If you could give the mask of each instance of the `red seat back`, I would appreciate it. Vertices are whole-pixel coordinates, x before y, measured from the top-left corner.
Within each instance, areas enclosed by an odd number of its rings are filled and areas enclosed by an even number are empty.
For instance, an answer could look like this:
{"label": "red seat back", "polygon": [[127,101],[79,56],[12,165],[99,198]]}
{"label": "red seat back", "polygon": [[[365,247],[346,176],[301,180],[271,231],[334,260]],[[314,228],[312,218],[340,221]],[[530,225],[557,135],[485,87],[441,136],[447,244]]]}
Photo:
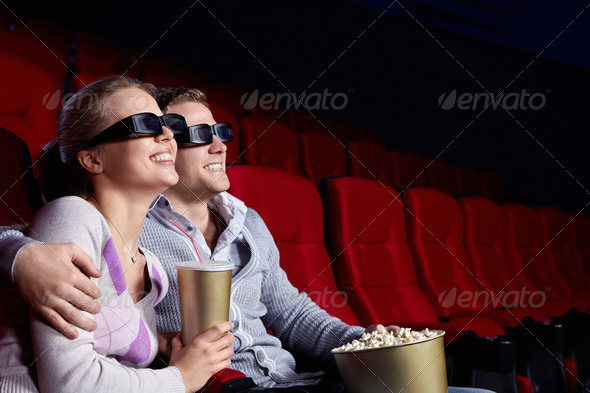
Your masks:
{"label": "red seat back", "polygon": [[306,130],[298,133],[297,135],[301,157],[301,165],[304,175],[315,184],[324,178],[343,176],[347,176],[347,154],[345,146],[338,140],[326,131],[318,130]]}
{"label": "red seat back", "polygon": [[478,171],[471,167],[467,166],[458,166],[456,168],[458,179],[458,189],[459,195],[466,196],[482,196],[481,187],[481,183],[480,176]]}
{"label": "red seat back", "polygon": [[484,294],[490,289],[474,278],[473,268],[465,250],[463,238],[463,218],[458,202],[451,196],[435,189],[429,188],[413,188],[406,191],[403,195],[404,203],[406,207],[406,224],[408,235],[408,243],[416,264],[419,281],[430,300],[434,304],[440,317],[449,316],[472,315],[487,307],[486,302],[487,296],[473,296],[472,300],[463,302],[459,301],[443,301],[447,299],[458,299],[465,294],[471,295]]}
{"label": "red seat back", "polygon": [[394,186],[394,179],[390,153],[384,146],[368,140],[356,140],[348,143],[347,146],[349,153],[347,154],[349,175],[353,176],[362,177],[374,180],[378,180],[389,186]]}
{"label": "red seat back", "polygon": [[507,226],[506,217],[503,209],[496,202],[484,197],[466,197],[459,200],[463,217],[465,236],[464,235],[465,244],[475,275],[484,283],[496,293],[514,291],[519,293],[524,289],[531,293],[534,289],[534,285],[523,275],[519,273],[518,265],[512,261],[512,256],[508,251]]}
{"label": "red seat back", "polygon": [[[70,49],[69,45],[62,46],[58,44],[43,41],[42,37],[36,38],[32,33],[24,34],[12,34],[8,32],[0,32],[0,49],[13,54],[31,63],[41,65],[45,72],[50,76],[54,85],[61,93],[68,72]],[[63,96],[63,93],[58,95],[60,100]],[[47,93],[53,94],[57,89]]]}
{"label": "red seat back", "polygon": [[231,123],[234,136],[233,141],[226,143],[227,148],[226,157],[226,163],[228,164],[241,163],[240,150],[240,133],[239,124],[235,116],[228,110],[222,106],[212,102],[209,102],[209,106],[214,118],[218,122],[222,122]]}
{"label": "red seat back", "polygon": [[18,224],[20,225],[28,224],[34,212],[40,205],[39,193],[37,184],[34,178],[33,173],[31,160],[28,149],[25,143],[22,139],[10,132],[0,128],[0,141],[2,139],[3,153],[0,159],[0,164],[3,169],[3,174],[0,178],[0,225],[7,226]]}
{"label": "red seat back", "polygon": [[208,101],[218,104],[224,107],[230,111],[238,120],[245,115],[245,111],[242,105],[241,100],[242,96],[237,93],[214,88],[210,87],[203,87],[199,89],[202,90],[208,98]]}
{"label": "red seat back", "polygon": [[481,185],[481,189],[482,195],[495,201],[495,202],[502,203],[504,200],[504,190],[503,181],[500,175],[494,171],[489,170],[480,172]]}
{"label": "red seat back", "polygon": [[406,237],[404,213],[400,197],[394,189],[372,180],[355,177],[341,177],[328,182],[326,190],[326,208],[331,254],[335,259],[335,268],[339,287],[347,293],[352,307],[363,325],[411,322],[427,326],[437,321],[436,312],[418,284],[411,255],[406,242]]}
{"label": "red seat back", "polygon": [[283,169],[296,174],[301,174],[299,151],[297,137],[294,131],[290,128],[272,119],[266,118],[247,117],[240,120],[241,144],[243,162],[247,163],[271,166]]}
{"label": "red seat back", "polygon": [[4,92],[0,96],[0,126],[14,133],[24,140],[29,149],[34,164],[37,159],[43,146],[50,141],[56,138],[56,124],[59,105],[54,103],[53,94],[59,89],[47,72],[38,66],[10,53],[0,51],[0,90]]}
{"label": "red seat back", "polygon": [[543,230],[543,220],[540,212],[526,205],[515,203],[503,204],[508,224],[508,248],[513,258],[523,270],[523,274],[528,278],[537,289],[543,290],[549,288],[546,292],[548,299],[561,299],[572,296],[566,282],[559,275],[548,251]]}
{"label": "red seat back", "polygon": [[590,275],[590,241],[587,240],[590,239],[590,216],[579,214],[574,222],[575,226],[575,255],[578,262],[584,269],[586,274]]}
{"label": "red seat back", "polygon": [[331,262],[324,241],[323,207],[319,194],[314,184],[302,177],[279,169],[255,165],[239,165],[228,168],[227,172],[231,183],[230,192],[259,213],[267,225],[276,243],[280,253],[280,263],[292,284],[300,290],[308,293],[309,297],[330,314],[349,324],[358,325],[358,320],[348,305],[345,298],[336,286],[331,266]]}
{"label": "red seat back", "polygon": [[430,183],[432,187],[445,193],[452,196],[457,196],[461,194],[457,170],[455,166],[441,159],[434,159],[432,163],[429,167],[430,179]]}
{"label": "red seat back", "polygon": [[544,242],[551,257],[555,270],[571,290],[573,294],[577,294],[588,291],[590,287],[590,278],[585,272],[575,255],[575,227],[574,220],[577,219],[574,214],[568,214],[554,207],[542,207],[537,210],[541,213],[543,225]]}
{"label": "red seat back", "polygon": [[316,129],[320,129],[327,131],[322,125],[323,121],[317,114],[313,114],[305,110],[289,110],[286,114],[288,120],[289,126],[297,132],[305,130]]}
{"label": "red seat back", "polygon": [[414,153],[406,151],[396,150],[390,152],[392,163],[392,167],[394,186],[398,189],[402,189],[412,187],[427,187],[430,185],[428,168],[430,161],[429,161]]}

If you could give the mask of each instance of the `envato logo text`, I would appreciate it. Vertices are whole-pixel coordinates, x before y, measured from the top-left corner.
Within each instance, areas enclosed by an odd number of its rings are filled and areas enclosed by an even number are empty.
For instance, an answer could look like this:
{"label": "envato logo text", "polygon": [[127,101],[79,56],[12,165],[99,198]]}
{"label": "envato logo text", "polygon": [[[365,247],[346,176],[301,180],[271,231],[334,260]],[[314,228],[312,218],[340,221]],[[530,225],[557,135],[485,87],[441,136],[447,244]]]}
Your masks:
{"label": "envato logo text", "polygon": [[495,295],[489,291],[464,291],[458,292],[457,288],[453,288],[449,291],[443,291],[438,298],[439,304],[446,308],[450,308],[456,305],[461,308],[475,308],[483,306],[495,308],[540,308],[546,303],[546,294],[541,291],[529,291],[524,287],[519,291],[514,290],[510,291],[501,291]]}
{"label": "envato logo text", "polygon": [[[145,95],[140,95],[130,96],[121,91],[118,91],[108,95],[109,103],[109,107],[120,107],[138,112],[146,111],[150,104],[150,99]],[[69,93],[62,95],[61,89],[54,92],[45,94],[42,99],[42,105],[49,110],[54,110],[65,104],[75,93]],[[102,97],[88,91],[78,98],[76,105],[76,110],[87,110],[96,105],[107,105],[104,96]]]}
{"label": "envato logo text", "polygon": [[245,110],[251,110],[258,107],[263,110],[281,109],[296,110],[300,109],[315,110],[343,110],[348,104],[348,96],[344,93],[331,93],[325,88],[323,92],[303,93],[299,96],[294,93],[265,93],[260,95],[258,90],[254,90],[253,92],[244,94],[241,98],[241,104]]}
{"label": "envato logo text", "polygon": [[348,296],[345,292],[339,291],[335,291],[329,290],[327,287],[321,290],[310,291],[306,292],[309,298],[322,308],[342,308],[347,304],[348,300]]}
{"label": "envato logo text", "polygon": [[508,110],[538,110],[543,108],[546,103],[546,96],[542,93],[528,93],[525,88],[521,92],[501,93],[497,96],[492,93],[471,93],[467,92],[458,95],[457,90],[455,89],[448,93],[441,94],[438,100],[439,106],[444,110],[450,110],[456,108],[460,110],[475,110],[494,109],[502,108]]}

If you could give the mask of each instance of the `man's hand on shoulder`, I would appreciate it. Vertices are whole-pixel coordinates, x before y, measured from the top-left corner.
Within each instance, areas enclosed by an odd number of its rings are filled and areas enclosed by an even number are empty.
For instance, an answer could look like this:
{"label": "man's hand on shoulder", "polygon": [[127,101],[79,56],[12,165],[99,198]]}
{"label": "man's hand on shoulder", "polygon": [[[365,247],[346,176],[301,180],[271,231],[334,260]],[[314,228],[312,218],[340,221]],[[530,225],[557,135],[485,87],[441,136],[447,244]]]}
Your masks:
{"label": "man's hand on shoulder", "polygon": [[14,263],[13,274],[14,280],[22,297],[34,311],[38,313],[44,318],[57,330],[72,339],[78,337],[78,332],[73,326],[89,331],[95,330],[97,326],[93,320],[82,315],[82,310],[95,314],[100,312],[100,306],[96,300],[100,295],[100,290],[88,277],[98,278],[102,274],[96,267],[91,257],[72,244],[54,244],[32,243],[20,250]]}

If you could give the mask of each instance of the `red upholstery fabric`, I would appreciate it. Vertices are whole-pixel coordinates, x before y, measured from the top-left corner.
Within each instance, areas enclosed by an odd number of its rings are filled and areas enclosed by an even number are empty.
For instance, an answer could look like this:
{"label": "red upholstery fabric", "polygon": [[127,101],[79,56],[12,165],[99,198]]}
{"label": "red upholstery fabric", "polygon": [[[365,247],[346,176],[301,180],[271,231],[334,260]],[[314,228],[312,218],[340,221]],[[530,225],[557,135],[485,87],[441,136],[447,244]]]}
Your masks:
{"label": "red upholstery fabric", "polygon": [[301,174],[297,137],[294,131],[290,128],[280,123],[268,118],[261,118],[247,117],[240,120],[241,143],[242,157],[244,163],[257,164],[271,166],[286,170],[297,174]]}
{"label": "red upholstery fabric", "polygon": [[390,152],[392,160],[392,168],[394,179],[393,185],[398,189],[413,187],[428,187],[430,184],[428,169],[427,168],[430,162],[430,160],[425,159],[414,153],[406,151],[396,150]]}
{"label": "red upholstery fabric", "polygon": [[[8,32],[0,32],[0,49],[13,54],[31,63],[41,65],[52,79],[55,86],[62,90],[65,79],[68,74],[68,66],[69,62],[70,46],[66,45],[43,41],[43,37],[35,38],[32,33],[24,34],[12,34]],[[55,90],[47,93],[53,94]],[[62,92],[60,99],[63,95]]]}
{"label": "red upholstery fabric", "polygon": [[467,166],[456,166],[459,183],[459,195],[468,196],[479,196],[482,194],[481,189],[481,185],[480,176],[477,170],[471,167]]}
{"label": "red upholstery fabric", "polygon": [[73,58],[74,72],[79,75],[96,75],[100,77],[115,74],[124,74],[131,77],[137,77],[136,68],[130,68],[131,64],[127,64],[120,48],[114,42],[95,34],[83,31],[79,33],[74,46],[75,49]]}
{"label": "red upholstery fabric", "polygon": [[318,130],[306,130],[298,133],[299,148],[301,156],[301,163],[303,174],[315,184],[318,184],[319,180],[330,177],[347,176],[347,154],[345,146],[333,136],[326,131]]}
{"label": "red upholstery fabric", "polygon": [[522,274],[526,276],[538,290],[543,290],[549,300],[560,302],[576,307],[581,311],[587,310],[587,305],[584,299],[576,299],[571,297],[571,293],[564,280],[560,278],[553,264],[547,251],[547,245],[544,241],[542,220],[541,215],[537,210],[525,205],[514,203],[502,205],[508,221],[508,250],[520,268],[524,269]]}
{"label": "red upholstery fabric", "polygon": [[300,290],[307,292],[311,299],[332,315],[349,324],[358,325],[357,318],[336,286],[330,260],[324,239],[323,207],[319,194],[314,184],[305,178],[276,168],[254,165],[241,165],[228,168],[227,172],[231,183],[230,193],[244,201],[247,206],[257,211],[264,220],[273,236],[280,253],[280,263],[292,284]]}
{"label": "red upholstery fabric", "polygon": [[585,215],[579,215],[574,222],[575,234],[575,256],[578,264],[582,266],[587,274],[590,275],[590,241],[587,240],[590,239],[590,217]]}
{"label": "red upholstery fabric", "polygon": [[533,388],[531,380],[526,377],[521,375],[517,375],[517,385],[518,393],[533,393]]}
{"label": "red upholstery fabric", "polygon": [[305,110],[289,110],[286,114],[290,127],[296,131],[300,131],[312,129],[322,129],[328,131],[321,125],[325,125],[322,119],[317,115],[309,112]]}
{"label": "red upholstery fabric", "polygon": [[340,140],[345,143],[359,138],[359,137],[355,129],[351,125],[344,121],[335,119],[329,119],[323,122],[328,130]]}
{"label": "red upholstery fabric", "polygon": [[577,393],[579,385],[578,378],[579,375],[578,370],[578,366],[576,362],[572,359],[564,358],[563,360],[566,378],[568,383],[568,393]]}
{"label": "red upholstery fabric", "polygon": [[488,170],[480,172],[482,196],[488,197],[498,203],[502,203],[504,200],[504,192],[503,181],[500,175],[496,172]]}
{"label": "red upholstery fabric", "polygon": [[240,153],[240,133],[239,124],[235,116],[229,110],[222,106],[212,102],[208,104],[211,111],[216,122],[225,122],[231,124],[234,135],[234,140],[231,142],[225,143],[227,147],[226,158],[227,165],[241,162]]}
{"label": "red upholstery fabric", "polygon": [[0,129],[0,140],[2,141],[3,153],[0,159],[0,164],[3,169],[3,174],[0,178],[0,225],[5,225],[7,226],[17,224],[21,225],[28,224],[34,211],[40,206],[39,199],[39,192],[33,174],[31,160],[27,146],[22,139],[8,131]]}
{"label": "red upholstery fabric", "polygon": [[440,323],[433,306],[422,290],[417,280],[412,257],[406,241],[406,235],[404,211],[400,197],[394,189],[368,179],[353,177],[341,177],[328,183],[326,191],[326,208],[331,254],[335,259],[335,266],[339,287],[347,292],[351,306],[363,324],[390,323],[417,328],[440,328],[446,330],[448,334],[444,340],[453,341],[462,330],[474,330],[480,337],[506,334],[495,322],[483,317],[475,317],[457,318],[446,323]]}
{"label": "red upholstery fabric", "polygon": [[574,221],[576,218],[574,214],[568,214],[554,207],[543,207],[538,209],[543,220],[543,226],[544,240],[552,262],[556,271],[565,282],[568,287],[575,296],[589,297],[590,279],[575,256],[575,226]]}
{"label": "red upholstery fabric", "polygon": [[4,92],[0,97],[0,126],[14,133],[24,140],[29,149],[33,163],[37,160],[43,146],[48,142],[56,138],[56,123],[59,104],[53,105],[52,95],[59,89],[47,72],[38,66],[8,52],[0,51],[0,91]]}
{"label": "red upholstery fabric", "polygon": [[535,320],[549,322],[550,318],[543,312],[542,299],[538,297],[529,298],[530,294],[535,290],[534,286],[521,274],[513,262],[507,248],[507,242],[506,231],[507,225],[504,212],[498,204],[485,197],[466,197],[459,200],[464,224],[464,242],[467,254],[471,262],[475,275],[485,286],[493,291],[497,302],[491,305],[495,308],[500,307],[503,301],[506,307],[519,318],[530,316]]}
{"label": "red upholstery fabric", "polygon": [[533,314],[534,319],[550,320],[544,315],[537,316],[535,310],[522,311],[515,308],[505,309],[502,305],[502,296],[494,303],[496,293],[493,287],[477,278],[464,246],[463,225],[463,218],[459,204],[454,198],[437,190],[428,188],[415,188],[404,192],[404,202],[406,206],[406,223],[410,248],[414,257],[419,280],[430,300],[435,305],[439,316],[452,316],[483,315],[492,319],[502,326],[513,327],[519,324],[523,316]]}
{"label": "red upholstery fabric", "polygon": [[208,102],[213,102],[222,106],[229,110],[238,120],[245,115],[245,111],[240,100],[242,96],[234,92],[225,91],[220,89],[216,89],[211,87],[203,87],[199,89],[202,90],[208,98]]}
{"label": "red upholstery fabric", "polygon": [[388,150],[383,146],[371,141],[363,140],[356,140],[346,144],[349,151],[347,155],[349,175],[354,176],[362,177],[374,180],[378,180],[389,186],[394,186],[394,178],[390,154]]}
{"label": "red upholstery fabric", "polygon": [[227,368],[218,372],[211,377],[207,382],[204,387],[199,390],[198,393],[215,393],[220,392],[224,384],[232,381],[238,378],[247,377],[241,372],[233,369]]}
{"label": "red upholstery fabric", "polygon": [[441,159],[434,159],[432,163],[428,168],[430,176],[430,183],[432,187],[445,193],[453,196],[457,196],[461,194],[457,170],[455,166]]}

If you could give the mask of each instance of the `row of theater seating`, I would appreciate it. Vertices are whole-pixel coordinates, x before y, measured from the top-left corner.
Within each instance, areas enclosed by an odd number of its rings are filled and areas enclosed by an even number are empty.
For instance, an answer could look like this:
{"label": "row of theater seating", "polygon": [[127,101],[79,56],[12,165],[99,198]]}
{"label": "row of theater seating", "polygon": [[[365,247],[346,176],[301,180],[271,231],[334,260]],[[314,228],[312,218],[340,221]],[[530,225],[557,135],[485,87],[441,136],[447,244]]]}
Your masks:
{"label": "row of theater seating", "polygon": [[[317,303],[333,315],[350,324],[394,323],[421,329],[425,327],[443,329],[449,350],[468,330],[491,341],[508,334],[519,336],[521,348],[527,337],[517,333],[524,325],[546,348],[521,352],[517,369],[522,375],[515,379],[490,381],[484,378],[475,381],[478,385],[498,388],[498,382],[505,391],[527,391],[527,382],[535,392],[566,392],[566,377],[570,377],[570,391],[577,391],[576,366],[582,365],[580,372],[587,376],[587,344],[577,335],[571,351],[562,343],[555,343],[566,334],[553,321],[564,321],[573,308],[584,313],[590,309],[590,254],[586,240],[590,234],[590,217],[570,215],[551,207],[536,209],[517,204],[499,205],[486,197],[469,197],[458,199],[433,188],[410,188],[401,197],[395,189],[373,180],[350,176],[336,178],[328,182],[322,194],[308,179],[273,167],[253,165],[239,165],[228,168],[232,192],[261,214],[277,243],[281,256],[281,265],[294,285],[310,294]],[[499,354],[488,348],[479,357],[493,357]],[[538,364],[529,361],[532,356]],[[548,348],[553,354],[546,356]]]}
{"label": "row of theater seating", "polygon": [[[410,186],[431,186],[453,195],[482,195],[501,203],[503,199],[502,179],[492,171],[479,172],[469,166],[454,166],[440,159],[423,158],[411,152],[397,150],[388,153],[384,135],[371,129],[358,129],[341,120],[322,118],[305,110],[263,109],[259,104],[246,111],[240,99],[247,92],[238,85],[222,81],[212,82],[196,72],[183,60],[171,58],[157,58],[132,48],[119,46],[115,43],[84,31],[75,32],[44,19],[33,18],[22,23],[11,16],[11,22],[0,23],[0,53],[2,73],[7,79],[1,83],[6,90],[22,89],[20,94],[8,95],[1,99],[0,126],[13,131],[26,141],[35,162],[40,152],[40,147],[55,137],[55,118],[65,96],[105,75],[120,74],[140,78],[159,86],[200,87],[209,98],[215,118],[219,121],[232,123],[237,141],[228,145],[228,163],[241,162],[276,166],[305,176],[316,182],[321,178],[348,174],[377,179],[398,189]],[[26,62],[43,65],[42,72]]]}

